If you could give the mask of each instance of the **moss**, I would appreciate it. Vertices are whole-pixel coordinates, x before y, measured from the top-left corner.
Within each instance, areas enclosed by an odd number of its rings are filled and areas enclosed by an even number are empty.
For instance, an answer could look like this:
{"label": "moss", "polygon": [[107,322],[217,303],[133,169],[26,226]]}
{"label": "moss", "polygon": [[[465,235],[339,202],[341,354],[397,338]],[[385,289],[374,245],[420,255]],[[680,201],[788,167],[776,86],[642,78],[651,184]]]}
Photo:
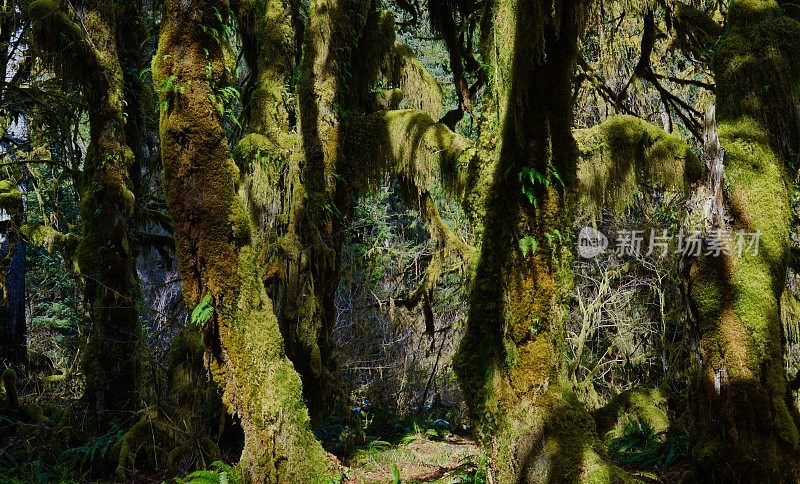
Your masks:
{"label": "moss", "polygon": [[421,110],[434,119],[439,119],[443,114],[443,105],[444,97],[442,89],[435,77],[431,75],[409,47],[403,44],[397,43],[388,53],[381,68],[383,78],[382,82],[386,88],[397,88],[402,92],[403,100],[398,106],[402,108]]}
{"label": "moss", "polygon": [[27,404],[23,409],[24,418],[27,422],[35,424],[39,424],[44,422],[45,420],[44,410],[43,410],[42,406],[35,402]]}
{"label": "moss", "polygon": [[285,150],[293,143],[289,128],[289,112],[295,108],[291,105],[290,86],[292,72],[294,68],[295,42],[295,34],[290,13],[291,9],[287,2],[280,0],[246,0],[238,3],[239,9],[238,13],[243,35],[243,51],[253,74],[253,83],[250,89],[248,112],[248,130],[266,137],[278,150]]}
{"label": "moss", "polygon": [[63,0],[34,0],[23,4],[30,19],[34,20],[32,24],[33,34],[32,38],[35,47],[41,53],[47,54],[50,62],[60,74],[70,79],[76,79],[85,80],[90,69],[83,70],[72,68],[74,66],[93,61],[93,53],[86,42],[86,38],[83,28],[68,12],[68,3]]}
{"label": "moss", "polygon": [[578,170],[579,192],[585,206],[590,207],[597,213],[604,208],[620,213],[628,209],[642,186],[661,188],[686,193],[691,184],[699,180],[701,173],[701,163],[685,141],[679,136],[667,133],[639,118],[631,116],[615,116],[594,127],[576,131],[575,135],[581,155]]}
{"label": "moss", "polygon": [[639,388],[625,391],[617,395],[603,407],[594,412],[593,416],[597,426],[598,434],[607,435],[612,438],[620,436],[625,427],[626,422],[632,420],[644,425],[653,430],[655,434],[669,431],[670,423],[667,411],[667,401],[660,389],[650,388]]}
{"label": "moss", "polygon": [[788,342],[793,342],[800,341],[800,302],[788,286],[783,291],[780,301],[781,313],[781,317],[783,325],[783,332]]}
{"label": "moss", "polygon": [[25,238],[27,243],[46,249],[50,253],[61,253],[66,260],[70,260],[74,254],[78,243],[78,238],[71,234],[61,232],[49,226],[38,224],[25,224],[20,228],[20,232]]}
{"label": "moss", "polygon": [[296,35],[289,14],[293,7],[277,1],[264,2],[254,1],[240,4],[240,13],[245,39],[244,50],[249,64],[254,70],[254,83],[249,112],[248,133],[234,149],[234,158],[242,171],[240,190],[248,214],[255,228],[253,246],[261,272],[260,277],[267,285],[270,292],[283,296],[277,304],[279,325],[284,335],[286,352],[303,378],[303,391],[314,415],[318,415],[328,398],[341,393],[331,370],[333,363],[328,352],[320,348],[320,343],[329,340],[323,334],[321,289],[315,289],[313,268],[308,265],[309,248],[299,243],[303,223],[306,191],[301,176],[301,167],[304,163],[300,138],[288,115],[297,109],[291,91],[295,69]]}
{"label": "moss", "polygon": [[13,182],[9,180],[0,180],[0,209],[4,210],[11,214],[19,213],[22,209],[22,194]]}
{"label": "moss", "polygon": [[603,447],[584,437],[595,433],[594,424],[586,412],[577,404],[568,403],[562,396],[559,388],[553,387],[539,397],[539,404],[533,406],[526,402],[508,410],[507,420],[497,429],[495,446],[496,462],[501,463],[496,476],[497,482],[515,482],[538,483],[561,482],[602,483],[615,482],[634,482],[624,470],[608,464]]}
{"label": "moss", "polygon": [[[435,122],[425,111],[415,110],[380,111],[351,121],[346,134],[348,165],[353,168],[345,174],[355,188],[356,195],[368,189],[376,189],[386,173],[400,175],[420,189],[429,189],[438,181],[456,194],[464,184],[463,177],[470,141],[450,131],[445,125]],[[371,169],[363,169],[371,164]]]}

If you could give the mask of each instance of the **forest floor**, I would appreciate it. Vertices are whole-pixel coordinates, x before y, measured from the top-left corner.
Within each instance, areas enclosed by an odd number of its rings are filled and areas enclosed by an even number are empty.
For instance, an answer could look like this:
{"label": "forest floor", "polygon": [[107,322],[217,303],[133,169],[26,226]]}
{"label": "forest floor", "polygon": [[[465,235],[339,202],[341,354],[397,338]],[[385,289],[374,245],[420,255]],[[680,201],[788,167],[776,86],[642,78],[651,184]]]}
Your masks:
{"label": "forest floor", "polygon": [[464,437],[451,435],[437,441],[431,440],[421,434],[408,442],[394,445],[374,445],[370,448],[358,451],[344,463],[349,467],[343,482],[347,484],[364,484],[400,482],[407,483],[452,483],[471,482],[477,471],[480,459],[480,450],[473,440]]}

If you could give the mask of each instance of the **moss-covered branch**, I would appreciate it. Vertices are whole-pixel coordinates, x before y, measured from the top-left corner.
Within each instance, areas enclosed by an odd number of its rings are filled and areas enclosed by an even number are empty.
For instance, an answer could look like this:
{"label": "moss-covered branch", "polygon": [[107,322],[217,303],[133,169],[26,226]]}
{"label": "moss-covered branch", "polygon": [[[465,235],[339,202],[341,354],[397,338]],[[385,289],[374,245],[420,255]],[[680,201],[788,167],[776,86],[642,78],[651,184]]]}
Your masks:
{"label": "moss-covered branch", "polygon": [[74,234],[61,232],[49,226],[38,224],[27,223],[20,228],[20,232],[28,243],[34,246],[43,248],[50,253],[59,253],[66,261],[71,261],[75,253],[79,240]]}
{"label": "moss-covered branch", "polygon": [[[402,94],[403,101],[402,106],[423,111],[434,119],[439,120],[443,113],[443,92],[438,82],[428,71],[408,46],[397,42],[388,53],[381,67],[382,80],[386,87],[398,88]],[[402,104],[398,103],[398,107]]]}
{"label": "moss-covered branch", "polygon": [[348,178],[357,191],[375,188],[385,173],[400,175],[416,186],[426,190],[437,182],[457,195],[464,190],[466,168],[471,142],[453,132],[446,126],[433,120],[427,112],[420,110],[387,110],[356,118],[349,126],[346,134],[348,167],[347,172]]}
{"label": "moss-covered branch", "polygon": [[631,116],[615,116],[589,129],[575,130],[575,136],[581,155],[578,167],[578,189],[582,207],[598,215],[603,208],[620,213],[631,206],[635,196],[643,187],[665,189],[687,193],[691,183],[699,181],[702,170],[700,161],[681,137],[667,132],[639,118]]}

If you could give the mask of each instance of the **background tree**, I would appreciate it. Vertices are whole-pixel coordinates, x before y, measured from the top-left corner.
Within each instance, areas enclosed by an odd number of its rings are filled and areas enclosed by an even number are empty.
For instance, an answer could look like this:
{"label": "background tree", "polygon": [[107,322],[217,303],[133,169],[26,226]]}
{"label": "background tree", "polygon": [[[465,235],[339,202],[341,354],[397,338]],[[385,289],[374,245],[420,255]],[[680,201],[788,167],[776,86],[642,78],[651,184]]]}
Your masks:
{"label": "background tree", "polygon": [[77,19],[71,7],[62,2],[33,1],[25,7],[32,20],[37,48],[49,56],[55,68],[61,75],[82,85],[89,109],[90,139],[80,185],[81,197],[81,210],[84,226],[75,256],[76,263],[85,280],[85,292],[92,326],[83,362],[87,383],[86,395],[98,416],[134,411],[138,405],[137,362],[136,352],[140,334],[137,306],[140,297],[138,280],[134,267],[129,231],[135,202],[129,172],[134,157],[125,137],[125,99],[123,75],[117,51],[116,36],[117,6],[101,3],[88,5],[84,19]]}

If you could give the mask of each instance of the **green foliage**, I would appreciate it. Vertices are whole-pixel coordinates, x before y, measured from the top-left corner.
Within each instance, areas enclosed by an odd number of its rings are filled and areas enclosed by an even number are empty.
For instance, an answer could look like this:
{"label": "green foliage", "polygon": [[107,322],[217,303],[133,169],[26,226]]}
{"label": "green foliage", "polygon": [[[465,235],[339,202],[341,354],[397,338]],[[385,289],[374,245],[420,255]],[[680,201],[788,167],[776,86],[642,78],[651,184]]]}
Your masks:
{"label": "green foliage", "polygon": [[553,247],[556,240],[558,244],[563,244],[564,241],[564,237],[559,229],[554,229],[547,231],[544,235],[549,246]]}
{"label": "green foliage", "polygon": [[668,432],[656,432],[647,423],[640,420],[629,420],[624,427],[621,436],[608,440],[607,445],[610,455],[618,464],[644,470],[659,467],[666,467],[674,464],[680,459],[687,457],[688,436],[684,434],[672,434]]}
{"label": "green foliage", "polygon": [[178,80],[177,75],[172,75],[165,78],[159,83],[158,92],[162,94],[160,97],[159,106],[162,110],[167,110],[169,109],[174,98],[174,96],[182,94],[186,91],[183,86]]}
{"label": "green foliage", "polygon": [[203,327],[212,317],[215,310],[214,308],[211,294],[207,293],[201,300],[193,310],[190,317],[190,325],[197,327]]}
{"label": "green foliage", "polygon": [[[241,95],[238,89],[233,86],[226,86],[216,90],[215,93],[208,94],[208,98],[218,115],[223,119],[227,119],[238,128],[242,128],[234,110],[230,108],[232,104],[240,100]],[[209,65],[207,65],[207,69],[210,69]]]}
{"label": "green foliage", "polygon": [[548,165],[547,172],[544,173],[532,167],[524,166],[518,174],[518,180],[520,183],[522,193],[531,205],[537,207],[538,205],[536,193],[538,188],[548,189],[555,180],[557,186],[563,189],[564,185],[563,179],[557,170],[552,165]]}
{"label": "green foliage", "polygon": [[200,25],[201,30],[206,34],[210,36],[216,44],[221,44],[228,39],[234,38],[235,34],[235,29],[233,16],[231,16],[228,11],[224,13],[216,7],[212,7],[215,21],[217,25],[213,26],[205,25]]}
{"label": "green foliage", "polygon": [[528,255],[533,255],[536,251],[538,247],[539,243],[532,235],[527,235],[519,239],[518,244],[519,248],[522,253],[523,257],[528,257]]}
{"label": "green foliage", "polygon": [[76,471],[86,471],[91,469],[100,467],[105,463],[111,449],[125,433],[125,429],[120,427],[113,423],[107,433],[91,439],[82,445],[68,449],[61,455],[60,459],[64,464],[73,466]]}
{"label": "green foliage", "polygon": [[197,470],[182,478],[174,478],[175,484],[239,484],[243,481],[238,471],[224,462],[220,461],[213,461],[208,470]]}

